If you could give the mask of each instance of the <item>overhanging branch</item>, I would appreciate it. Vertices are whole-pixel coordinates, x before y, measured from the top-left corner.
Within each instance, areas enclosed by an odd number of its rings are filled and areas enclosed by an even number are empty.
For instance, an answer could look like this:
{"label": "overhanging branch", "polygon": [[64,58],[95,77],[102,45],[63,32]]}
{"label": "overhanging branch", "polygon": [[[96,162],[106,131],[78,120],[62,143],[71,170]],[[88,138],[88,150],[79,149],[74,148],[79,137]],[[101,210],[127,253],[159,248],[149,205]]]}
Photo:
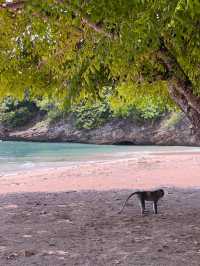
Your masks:
{"label": "overhanging branch", "polygon": [[[86,25],[90,28],[94,30],[96,32],[102,34],[106,37],[111,38],[109,39],[114,39],[116,36],[113,34],[106,31],[103,27],[91,22],[88,18],[84,17],[82,17],[76,10],[75,12],[75,16],[80,17],[81,22]],[[22,0],[18,0],[20,1],[10,2],[6,2],[2,4],[0,4],[0,10],[3,9],[10,9],[15,11],[16,10],[24,8],[22,7],[29,1]],[[60,2],[62,2],[62,0],[58,0],[58,4]]]}

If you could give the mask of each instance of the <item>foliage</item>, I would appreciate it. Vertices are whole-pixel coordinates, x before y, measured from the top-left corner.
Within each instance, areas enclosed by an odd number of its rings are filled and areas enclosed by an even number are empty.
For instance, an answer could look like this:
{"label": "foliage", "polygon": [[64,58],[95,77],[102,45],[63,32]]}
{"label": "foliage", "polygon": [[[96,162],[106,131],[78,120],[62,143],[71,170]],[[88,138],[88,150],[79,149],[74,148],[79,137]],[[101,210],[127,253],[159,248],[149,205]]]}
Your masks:
{"label": "foliage", "polygon": [[26,100],[20,101],[17,100],[11,97],[6,97],[0,106],[0,123],[9,128],[13,128],[20,127],[25,125],[33,119],[37,112],[39,110],[34,102]]}
{"label": "foliage", "polygon": [[[142,101],[138,98],[134,101],[130,94],[130,101],[127,101],[127,97],[123,98],[123,95],[119,93],[120,90],[117,91],[118,98],[111,90],[109,87],[104,89],[102,94],[100,100],[92,101],[87,100],[79,104],[72,107],[72,111],[75,115],[75,121],[77,128],[92,129],[100,126],[111,119],[116,117],[125,118],[129,118],[136,121],[144,122],[144,120],[154,120],[160,117],[164,112],[169,111],[171,107],[166,105],[165,106],[159,101],[154,101],[150,99],[146,102]],[[122,89],[122,93],[126,90]],[[115,101],[119,101],[117,105]]]}
{"label": "foliage", "polygon": [[[199,84],[198,67],[200,58],[199,51],[199,33],[196,29],[199,23],[200,5],[199,0],[176,0],[148,1],[138,0],[134,1],[124,0],[93,0],[89,1],[75,0],[66,2],[49,0],[45,1],[36,0],[26,2],[20,12],[16,12],[6,9],[0,9],[0,33],[2,37],[0,43],[0,51],[1,95],[16,94],[22,98],[24,89],[29,88],[33,95],[56,95],[67,101],[68,97],[72,98],[78,95],[84,96],[85,94],[96,93],[105,83],[120,82],[137,82],[142,76],[152,81],[165,74],[162,66],[156,60],[154,53],[160,46],[160,37],[164,38],[179,62],[194,83],[197,89]],[[98,25],[101,30],[95,32],[94,27],[88,26],[92,23]]]}
{"label": "foliage", "polygon": [[22,107],[16,110],[17,111],[13,111],[2,113],[0,115],[0,123],[1,123],[5,126],[9,128],[14,128],[23,126],[27,124],[33,118],[35,114],[31,113],[29,109],[26,107]]}
{"label": "foliage", "polygon": [[113,110],[113,117],[124,118],[128,118],[134,121],[141,122],[149,121],[153,121],[158,119],[168,110],[165,110],[157,105],[155,105],[151,104],[147,106],[143,106],[143,108],[139,108],[138,106],[132,105],[127,105],[124,107],[119,107]]}
{"label": "foliage", "polygon": [[66,113],[62,111],[63,110],[57,108],[53,108],[53,109],[48,111],[47,114],[47,118],[50,123],[54,123],[60,120],[65,118],[66,117]]}
{"label": "foliage", "polygon": [[76,127],[80,129],[92,129],[100,126],[111,118],[111,112],[109,107],[107,103],[105,102],[97,102],[93,104],[93,105],[85,103],[74,106],[72,110],[75,116]]}
{"label": "foliage", "polygon": [[75,117],[75,124],[77,128],[82,129],[92,129],[102,125],[106,122],[113,118],[117,117],[124,118],[129,118],[135,121],[145,122],[143,120],[154,120],[160,117],[167,109],[155,102],[148,101],[148,104],[143,104],[143,103],[135,105],[133,101],[125,103],[121,105],[117,104],[117,107],[113,106],[115,98],[111,92],[110,88],[104,88],[104,91],[100,100],[96,101],[92,101],[88,100],[84,102],[74,105],[69,112],[57,106],[50,101],[46,98],[42,99],[39,99],[35,102],[33,102],[26,100],[20,102],[13,98],[9,97],[7,98],[1,103],[0,108],[1,113],[0,116],[0,123],[4,124],[7,128],[14,128],[18,127],[23,126],[30,122],[38,112],[42,112],[46,114],[46,121],[49,123],[54,123],[67,118],[69,113],[73,113]]}
{"label": "foliage", "polygon": [[[170,98],[168,91],[168,83],[179,72],[168,73],[162,62],[158,58],[158,52],[164,44],[170,52],[170,56],[175,59],[173,63],[181,68],[192,84],[194,93],[200,96],[200,78],[199,74],[200,56],[200,33],[199,28],[200,6],[199,0],[161,0],[157,1],[135,0],[92,0],[88,1],[78,0],[65,1],[49,0],[44,1],[38,0],[32,1],[26,0],[19,11],[7,8],[0,8],[0,97],[14,95],[23,100],[25,90],[29,90],[30,97],[35,98],[39,96],[46,97],[64,106],[81,102],[86,98],[97,99],[105,86],[110,86],[114,91],[111,102],[111,107],[116,110],[134,107],[143,113],[143,118],[150,118],[156,116],[166,108],[172,108],[174,103]],[[96,106],[92,111],[101,121],[101,116]],[[86,118],[91,116],[81,107]],[[147,107],[150,102],[151,107]]]}
{"label": "foliage", "polygon": [[120,112],[122,116],[130,116],[141,119],[155,119],[159,117],[163,113],[170,110],[174,109],[173,103],[168,96],[167,98],[166,82],[162,81],[158,81],[152,84],[146,83],[145,87],[135,84],[130,83],[130,84],[125,83],[120,86],[116,87],[116,93],[109,98],[111,108],[116,114]]}
{"label": "foliage", "polygon": [[15,99],[11,97],[6,97],[8,98],[5,98],[2,102],[0,106],[0,111],[3,112],[9,112],[15,110],[18,103],[19,102]]}
{"label": "foliage", "polygon": [[18,101],[16,98],[10,97],[6,97],[0,104],[0,111],[3,112],[7,112],[14,111],[22,107],[26,107],[30,112],[34,112],[38,111],[38,108],[35,102],[31,101],[27,99],[23,99],[22,101]]}
{"label": "foliage", "polygon": [[140,109],[137,106],[131,105],[128,106],[119,108],[114,110],[113,115],[115,117],[125,118],[129,118],[135,121],[141,122],[145,122],[145,120],[151,121],[159,118],[163,115],[164,111],[163,109],[159,109],[159,107],[154,105],[144,106],[144,108]]}
{"label": "foliage", "polygon": [[48,97],[44,97],[40,99],[37,99],[36,103],[38,108],[43,111],[47,114],[47,118],[48,122],[53,123],[54,123],[62,119],[66,118],[68,113],[68,108],[67,110],[62,108],[62,105],[60,105],[51,99],[48,98]]}

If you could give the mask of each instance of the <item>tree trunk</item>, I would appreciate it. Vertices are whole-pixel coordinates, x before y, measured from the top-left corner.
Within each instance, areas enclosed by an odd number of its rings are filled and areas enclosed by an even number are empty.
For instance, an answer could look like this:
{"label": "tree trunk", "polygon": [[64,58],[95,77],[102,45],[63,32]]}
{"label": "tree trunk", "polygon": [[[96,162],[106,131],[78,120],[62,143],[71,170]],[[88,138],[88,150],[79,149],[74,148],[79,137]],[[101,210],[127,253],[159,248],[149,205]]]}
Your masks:
{"label": "tree trunk", "polygon": [[191,122],[192,126],[192,131],[198,138],[200,141],[200,97],[195,95],[194,95],[191,81],[179,64],[176,59],[164,45],[159,51],[157,55],[158,60],[163,64],[166,70],[169,83],[168,89],[170,95],[173,100],[180,108],[184,112]]}
{"label": "tree trunk", "polygon": [[[174,82],[169,82],[169,88],[168,86],[169,93],[171,97],[174,101],[186,115],[188,117],[192,124],[192,132],[200,136],[200,112],[199,108],[194,108],[192,104],[190,103],[191,99],[187,99],[184,94],[180,92],[180,90],[179,85],[178,85]],[[182,87],[181,89],[183,89]]]}

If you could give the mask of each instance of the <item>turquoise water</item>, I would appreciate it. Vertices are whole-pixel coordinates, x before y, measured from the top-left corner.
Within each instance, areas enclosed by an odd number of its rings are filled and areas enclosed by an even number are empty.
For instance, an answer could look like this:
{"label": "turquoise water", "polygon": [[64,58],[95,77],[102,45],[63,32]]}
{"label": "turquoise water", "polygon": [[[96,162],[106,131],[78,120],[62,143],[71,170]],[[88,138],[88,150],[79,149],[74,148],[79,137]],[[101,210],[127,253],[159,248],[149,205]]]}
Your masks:
{"label": "turquoise water", "polygon": [[101,145],[85,144],[63,143],[45,143],[23,142],[14,142],[0,141],[0,174],[10,172],[14,172],[24,170],[29,170],[35,167],[65,166],[69,164],[92,161],[101,161],[119,158],[136,157],[142,156],[149,153],[164,152],[200,152],[200,148],[196,147],[178,147],[156,146],[128,146]]}

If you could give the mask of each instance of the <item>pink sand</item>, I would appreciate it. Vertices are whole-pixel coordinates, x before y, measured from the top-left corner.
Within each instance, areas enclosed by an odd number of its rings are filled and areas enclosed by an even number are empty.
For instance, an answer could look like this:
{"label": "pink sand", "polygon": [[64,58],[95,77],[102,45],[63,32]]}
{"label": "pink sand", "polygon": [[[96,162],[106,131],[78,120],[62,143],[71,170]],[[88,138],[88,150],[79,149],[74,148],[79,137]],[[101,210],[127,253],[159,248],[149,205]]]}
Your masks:
{"label": "pink sand", "polygon": [[54,168],[19,172],[14,175],[4,175],[0,177],[0,194],[18,192],[53,192],[75,190],[99,190],[122,189],[138,189],[169,186],[184,188],[195,187],[200,187],[200,153],[182,153],[180,154],[163,154],[145,155],[141,158],[135,159],[116,160],[103,163],[98,162],[94,163],[82,164],[75,166],[58,167]]}

